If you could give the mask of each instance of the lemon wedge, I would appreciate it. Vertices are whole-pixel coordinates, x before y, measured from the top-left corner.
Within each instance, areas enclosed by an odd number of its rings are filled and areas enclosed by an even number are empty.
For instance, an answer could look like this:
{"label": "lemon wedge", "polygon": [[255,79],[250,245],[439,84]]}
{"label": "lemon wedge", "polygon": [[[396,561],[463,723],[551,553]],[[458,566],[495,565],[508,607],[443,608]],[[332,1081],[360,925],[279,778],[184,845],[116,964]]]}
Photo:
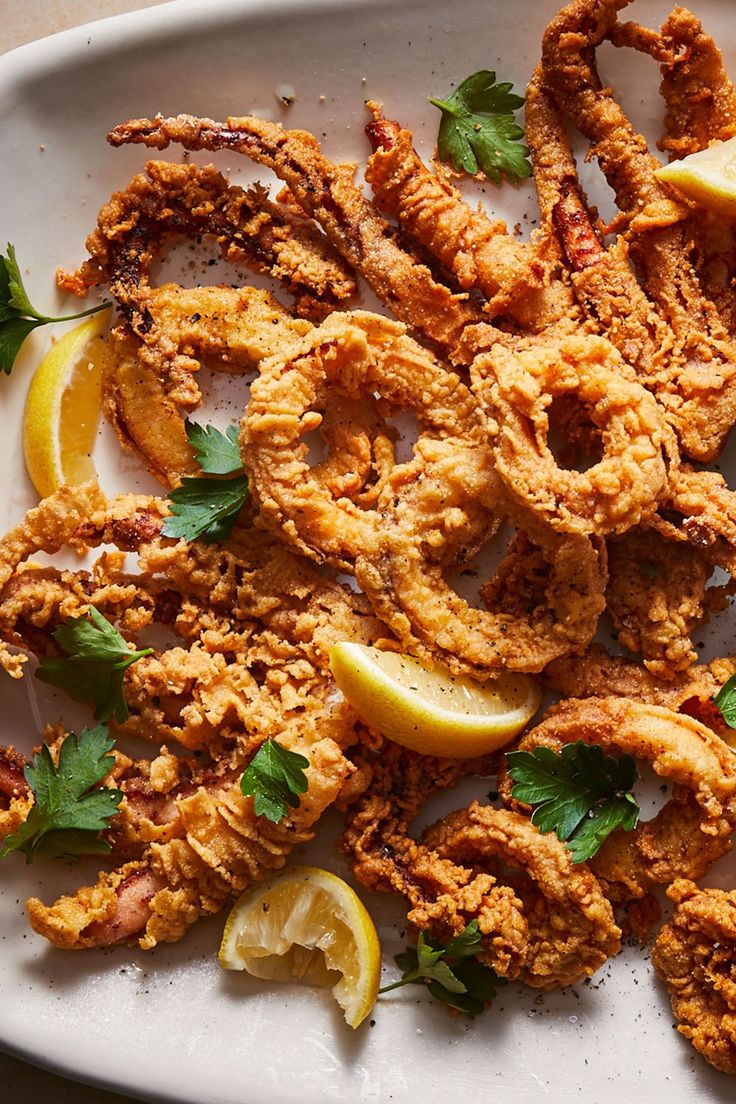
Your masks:
{"label": "lemon wedge", "polygon": [[62,336],[43,358],[32,379],[26,401],[23,426],[23,444],[26,468],[36,490],[43,498],[65,483],[78,484],[97,477],[91,455],[98,427],[101,403],[103,335],[109,323],[110,311],[106,310],[90,317]]}
{"label": "lemon wedge", "polygon": [[342,642],[332,646],[329,655],[331,668],[337,685],[365,722],[397,743],[423,754],[444,757],[467,758],[485,754],[504,745],[519,733],[538,708],[541,698],[539,686],[526,675],[504,672],[493,682],[480,684],[468,678],[457,677],[441,667],[427,668],[408,656],[350,642]]}
{"label": "lemon wedge", "polygon": [[245,891],[234,904],[227,919],[219,952],[219,963],[225,969],[246,971],[257,978],[281,981],[298,981],[309,986],[330,988],[350,1027],[357,1028],[375,1004],[379,986],[381,969],[380,946],[373,921],[355,891],[338,876],[317,867],[295,866]]}
{"label": "lemon wedge", "polygon": [[736,137],[686,156],[658,169],[655,174],[661,180],[673,186],[688,198],[713,211],[730,218],[736,218]]}

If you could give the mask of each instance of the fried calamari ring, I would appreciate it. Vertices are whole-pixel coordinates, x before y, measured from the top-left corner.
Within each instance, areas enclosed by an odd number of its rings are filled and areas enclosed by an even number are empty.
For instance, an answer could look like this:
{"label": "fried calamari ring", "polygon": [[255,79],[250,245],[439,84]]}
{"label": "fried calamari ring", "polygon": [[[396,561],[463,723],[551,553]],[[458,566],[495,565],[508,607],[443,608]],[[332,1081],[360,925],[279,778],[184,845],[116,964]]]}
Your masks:
{"label": "fried calamari ring", "polygon": [[468,808],[451,813],[423,833],[420,841],[442,857],[477,870],[495,873],[498,865],[523,872],[530,884],[514,884],[522,899],[529,928],[529,937],[524,964],[517,979],[532,987],[547,990],[575,983],[591,975],[611,956],[619,952],[621,933],[614,920],[611,907],[596,879],[584,864],[573,864],[567,848],[553,834],[541,835],[528,819],[512,812],[472,802]]}
{"label": "fried calamari ring", "polygon": [[[500,343],[489,353],[480,355],[473,364],[473,388],[488,419],[497,469],[513,502],[534,512],[559,532],[603,535],[621,533],[653,514],[671,474],[677,470],[678,456],[675,437],[654,397],[637,382],[614,347],[603,337],[578,334],[512,351]],[[603,457],[585,472],[560,469],[548,443],[549,409],[554,397],[575,395],[601,433]]]}
{"label": "fried calamari ring", "polygon": [[445,577],[449,561],[438,555],[438,548],[464,549],[463,535],[472,554],[476,533],[459,519],[457,532],[447,531],[453,514],[467,520],[467,504],[474,483],[482,483],[484,473],[473,467],[478,452],[462,457],[450,447],[442,455],[436,446],[428,462],[404,466],[405,483],[386,510],[377,543],[360,557],[355,568],[357,580],[379,616],[391,627],[404,649],[427,661],[439,663],[458,673],[486,679],[502,668],[536,673],[556,658],[584,648],[591,641],[605,604],[606,565],[605,546],[598,548],[586,537],[534,528],[518,537],[499,567],[499,580],[508,579],[512,588],[487,584],[480,592],[491,608],[484,610],[471,607],[452,587]]}
{"label": "fried calamari ring", "polygon": [[[262,366],[241,425],[241,450],[261,523],[280,532],[290,544],[313,559],[348,569],[358,555],[375,542],[378,527],[377,512],[364,510],[348,497],[335,497],[333,490],[319,478],[319,471],[309,467],[306,434],[321,427],[324,411],[344,396],[352,400],[376,393],[391,410],[414,412],[418,425],[417,454],[449,440],[474,450],[487,473],[486,482],[496,492],[489,455],[482,442],[483,431],[472,394],[457,376],[443,369],[428,352],[406,335],[405,326],[366,311],[331,316],[303,340],[297,351],[284,358],[276,356]],[[489,526],[491,518],[467,499],[463,504]],[[403,478],[398,469],[389,480]]]}
{"label": "fried calamari ring", "polygon": [[668,540],[656,531],[636,528],[608,543],[609,582],[606,594],[607,610],[620,643],[642,656],[646,667],[656,676],[667,679],[687,670],[698,658],[691,637],[692,630],[701,625],[711,613],[727,608],[731,585],[707,587],[713,569],[700,550],[688,543]]}
{"label": "fried calamari ring", "polygon": [[[660,706],[648,705],[613,697],[565,701],[551,709],[543,721],[519,740],[518,749],[529,752],[542,745],[559,753],[565,745],[580,740],[600,746],[608,753],[625,753],[649,762],[657,774],[674,782],[673,797],[651,821],[641,822],[632,832],[612,832],[588,865],[600,880],[609,899],[622,902],[645,896],[654,884],[666,884],[678,877],[701,877],[713,862],[731,848],[730,837],[736,815],[736,755],[715,733],[694,718]],[[505,767],[499,778],[499,790],[512,808],[527,809],[511,797],[513,783]]]}
{"label": "fried calamari ring", "polygon": [[650,953],[652,964],[668,990],[679,1033],[686,1037],[711,1065],[725,1073],[736,1074],[736,979],[734,975],[734,962],[736,958],[736,891],[726,892],[719,889],[699,889],[691,880],[674,881],[667,892],[676,905],[672,916],[659,933]]}

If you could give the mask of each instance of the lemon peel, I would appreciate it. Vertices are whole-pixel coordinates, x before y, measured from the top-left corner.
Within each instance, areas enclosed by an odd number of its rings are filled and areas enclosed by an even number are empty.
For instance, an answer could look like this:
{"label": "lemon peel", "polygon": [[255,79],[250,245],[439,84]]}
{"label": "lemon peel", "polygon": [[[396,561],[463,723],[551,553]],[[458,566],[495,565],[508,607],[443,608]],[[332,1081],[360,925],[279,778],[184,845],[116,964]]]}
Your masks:
{"label": "lemon peel", "polygon": [[270,980],[297,981],[310,986],[329,988],[342,1009],[349,1027],[358,1028],[375,1004],[380,982],[381,964],[380,945],[372,919],[355,891],[335,874],[317,867],[293,866],[267,881],[258,883],[243,893],[234,904],[227,919],[218,955],[220,964],[224,969],[245,971],[255,977]]}
{"label": "lemon peel", "polygon": [[340,642],[331,647],[329,655],[331,669],[337,685],[365,722],[397,743],[426,755],[460,758],[468,758],[487,753],[506,744],[518,734],[537,710],[541,699],[541,692],[537,683],[526,675],[504,672],[495,681],[482,684],[454,675],[440,667],[427,668],[408,656],[352,642]]}
{"label": "lemon peel", "polygon": [[110,309],[87,319],[63,335],[51,348],[39,364],[29,387],[23,419],[23,446],[26,468],[36,490],[41,497],[46,497],[65,483],[79,484],[97,477],[91,455],[98,427],[101,405],[103,335],[109,323]]}

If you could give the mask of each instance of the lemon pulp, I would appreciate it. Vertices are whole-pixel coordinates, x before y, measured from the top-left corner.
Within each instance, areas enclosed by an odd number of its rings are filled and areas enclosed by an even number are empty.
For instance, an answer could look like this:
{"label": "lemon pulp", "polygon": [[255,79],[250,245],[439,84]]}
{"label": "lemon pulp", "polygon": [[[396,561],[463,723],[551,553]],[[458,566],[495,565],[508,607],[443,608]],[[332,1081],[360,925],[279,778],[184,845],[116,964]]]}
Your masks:
{"label": "lemon pulp", "polygon": [[447,757],[466,758],[484,754],[509,742],[525,725],[538,708],[541,696],[538,685],[526,675],[503,671],[494,682],[479,684],[468,678],[455,676],[441,667],[427,667],[408,656],[351,642],[340,642],[330,648],[330,664],[337,685],[365,722],[396,742],[424,754]]}
{"label": "lemon pulp", "polygon": [[248,890],[236,901],[227,919],[219,952],[219,962],[224,969],[243,970],[258,978],[281,981],[297,981],[310,986],[329,988],[342,1008],[348,1025],[355,1028],[364,1020],[375,1003],[380,979],[380,948],[374,924],[355,891],[336,875],[316,867],[290,867],[275,877]]}

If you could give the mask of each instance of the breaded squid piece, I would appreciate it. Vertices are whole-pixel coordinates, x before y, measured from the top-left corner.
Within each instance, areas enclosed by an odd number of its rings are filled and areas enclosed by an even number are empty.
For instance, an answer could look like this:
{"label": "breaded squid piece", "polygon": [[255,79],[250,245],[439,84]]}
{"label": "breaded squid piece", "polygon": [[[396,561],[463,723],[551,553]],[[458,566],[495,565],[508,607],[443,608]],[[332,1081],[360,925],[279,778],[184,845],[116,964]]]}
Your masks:
{"label": "breaded squid piece", "polygon": [[224,258],[280,280],[295,299],[295,310],[305,317],[320,317],[356,292],[356,285],[350,269],[314,226],[268,200],[266,190],[257,184],[247,190],[231,184],[213,167],[150,161],[123,191],[116,192],[100,211],[97,226],[86,241],[90,256],[75,273],[58,270],[58,286],[82,297],[90,287],[106,283],[130,320],[140,311],[138,296],[148,286],[151,266],[172,234],[215,236]]}
{"label": "breaded squid piece", "polygon": [[[736,820],[736,754],[719,736],[695,718],[666,708],[609,696],[600,698],[570,699],[552,707],[540,724],[521,737],[517,749],[530,752],[539,747],[547,747],[558,753],[568,744],[581,740],[600,746],[608,753],[624,753],[649,762],[656,773],[674,784],[672,797],[650,821],[642,821],[631,831],[615,830],[587,864],[600,880],[609,899],[622,903],[646,897],[653,886],[667,884],[677,877],[702,877],[716,860],[731,849],[730,837]],[[511,808],[527,811],[525,806],[511,797],[513,782],[505,768],[499,777],[499,790]]]}
{"label": "breaded squid piece", "polygon": [[136,942],[146,951],[163,942],[176,942],[200,916],[216,912],[234,894],[282,867],[293,847],[312,838],[315,825],[324,811],[337,799],[343,784],[354,768],[333,738],[318,738],[312,729],[295,724],[277,733],[280,744],[308,757],[307,788],[298,806],[277,824],[255,815],[252,798],[243,797],[237,778],[212,791],[203,787],[177,801],[181,835],[164,843],[153,843],[140,858],[112,872],[101,872],[96,885],[82,887],[72,896],[64,896],[48,907],[33,896],[26,904],[32,928],[58,947],[71,950]]}
{"label": "breaded squid piece", "polygon": [[322,153],[314,136],[308,132],[284,130],[280,125],[251,117],[230,118],[223,123],[181,114],[173,118],[138,119],[119,124],[107,137],[114,146],[135,142],[163,150],[173,141],[193,150],[234,150],[273,170],[286,183],[301,207],[319,223],[334,247],[361,274],[383,302],[401,319],[435,344],[444,355],[466,357],[460,345],[465,329],[483,321],[484,315],[464,294],[456,294],[435,279],[429,269],[397,245],[384,220],[353,182],[353,167],[333,165]]}
{"label": "breaded squid piece", "polygon": [[531,244],[520,242],[509,235],[504,221],[490,219],[481,209],[473,210],[449,182],[432,173],[423,163],[414,148],[411,132],[383,116],[379,105],[369,100],[366,105],[374,119],[364,128],[374,150],[366,165],[365,175],[380,209],[397,220],[403,229],[442,263],[456,277],[462,289],[478,288],[488,301],[485,308],[491,317],[501,314],[516,315],[521,299],[540,289],[544,282],[546,266],[542,251]]}
{"label": "breaded squid piece", "polygon": [[631,256],[643,280],[644,289],[675,335],[676,344],[658,394],[676,429],[684,452],[702,462],[716,457],[736,419],[736,350],[713,302],[705,294],[693,265],[687,221],[691,205],[677,199],[654,175],[659,164],[613,97],[611,90],[602,87],[593,63],[593,50],[611,31],[624,0],[573,0],[550,22],[543,39],[544,74],[562,108],[591,143],[597,160],[616,194],[617,205],[626,218]]}
{"label": "breaded squid piece", "polygon": [[652,964],[668,990],[678,1030],[712,1066],[725,1073],[736,1074],[736,891],[727,892],[714,888],[700,889],[691,881],[683,879],[674,882],[666,892],[675,905],[671,919],[662,927],[652,948],[651,957]]}

